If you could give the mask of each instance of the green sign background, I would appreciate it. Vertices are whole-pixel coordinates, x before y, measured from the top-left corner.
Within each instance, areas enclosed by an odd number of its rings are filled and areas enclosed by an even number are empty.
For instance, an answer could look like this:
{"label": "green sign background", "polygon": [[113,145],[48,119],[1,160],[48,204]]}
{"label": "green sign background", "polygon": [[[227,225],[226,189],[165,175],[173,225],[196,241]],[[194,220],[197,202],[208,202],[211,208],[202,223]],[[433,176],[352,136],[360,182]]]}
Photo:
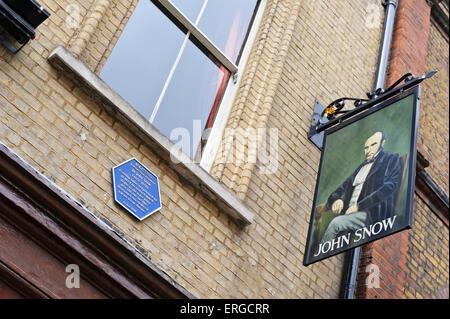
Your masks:
{"label": "green sign background", "polygon": [[[315,203],[316,207],[325,203],[332,192],[346,180],[364,160],[364,145],[367,139],[376,132],[383,131],[386,135],[385,150],[392,153],[396,153],[400,156],[407,154],[411,151],[411,141],[413,125],[414,107],[414,93],[405,97],[334,132],[327,135],[323,156]],[[408,222],[405,218],[405,213],[407,201],[407,192],[410,176],[407,176],[399,204],[396,208],[395,212],[397,219],[393,232],[406,226]],[[338,215],[328,211],[323,217],[318,232],[322,235],[331,220]],[[312,231],[309,235],[308,254],[310,257],[319,244],[313,240],[321,237]],[[312,218],[310,222],[314,223],[316,219]],[[316,225],[313,224],[311,229],[314,230]]]}

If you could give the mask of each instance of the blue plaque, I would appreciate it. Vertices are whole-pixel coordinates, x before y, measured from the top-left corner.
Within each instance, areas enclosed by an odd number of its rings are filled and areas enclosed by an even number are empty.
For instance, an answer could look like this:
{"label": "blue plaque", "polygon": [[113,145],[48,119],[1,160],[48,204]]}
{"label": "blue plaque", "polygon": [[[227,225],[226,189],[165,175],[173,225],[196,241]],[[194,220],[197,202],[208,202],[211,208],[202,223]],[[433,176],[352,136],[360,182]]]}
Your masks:
{"label": "blue plaque", "polygon": [[113,168],[112,168],[114,199],[118,203],[134,216],[141,221],[161,208],[160,194],[158,177],[134,158],[129,160]]}

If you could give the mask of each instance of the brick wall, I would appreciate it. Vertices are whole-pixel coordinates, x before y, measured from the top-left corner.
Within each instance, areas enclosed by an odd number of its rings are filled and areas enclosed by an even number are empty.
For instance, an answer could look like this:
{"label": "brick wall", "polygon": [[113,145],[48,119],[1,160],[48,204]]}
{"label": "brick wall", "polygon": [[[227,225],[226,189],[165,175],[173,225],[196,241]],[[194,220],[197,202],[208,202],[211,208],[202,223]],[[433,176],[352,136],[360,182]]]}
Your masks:
{"label": "brick wall", "polygon": [[419,129],[419,140],[418,142],[421,146],[421,151],[431,164],[427,169],[427,171],[444,191],[449,195],[449,151],[448,147],[449,143],[449,41],[440,32],[437,26],[432,23],[430,29],[425,68],[427,72],[434,70],[439,71],[435,75],[423,84],[423,98],[421,106],[421,119]]}
{"label": "brick wall", "polygon": [[404,293],[406,298],[449,298],[449,230],[436,216],[420,199],[416,197],[416,203],[415,218],[413,227],[409,232],[409,238],[407,254],[406,271],[407,275],[404,287]]}
{"label": "brick wall", "polygon": [[[372,87],[381,27],[367,28],[364,19],[370,1],[349,4],[341,1],[286,1],[268,0],[261,25],[244,75],[245,79],[234,105],[252,113],[255,98],[262,99],[267,107],[266,118],[258,122],[280,129],[280,168],[275,174],[267,175],[249,172],[247,183],[249,191],[243,193],[242,199],[256,214],[255,223],[242,230],[225,214],[172,171],[152,150],[106,112],[103,107],[92,100],[74,83],[69,75],[56,72],[47,62],[48,55],[59,44],[79,52],[78,56],[97,74],[117,39],[136,1],[86,1],[40,0],[41,4],[51,12],[51,17],[38,29],[37,38],[14,57],[1,48],[0,91],[0,127],[1,141],[75,198],[181,285],[198,297],[215,298],[311,297],[316,298],[337,297],[341,278],[343,257],[339,256],[307,268],[301,266],[320,152],[305,139],[315,97],[325,103],[343,95],[363,96]],[[137,222],[114,203],[112,196],[110,168],[131,157],[135,157],[160,177],[163,209],[143,222]],[[80,8],[80,28],[68,29],[66,21],[68,4],[77,4]],[[260,77],[270,70],[278,70],[269,77]],[[274,69],[267,69],[268,58],[272,60]],[[270,100],[258,94],[270,92]],[[252,65],[259,65],[252,74]]]}
{"label": "brick wall", "polygon": [[[449,137],[449,69],[449,47],[448,36],[444,37],[436,24],[432,21],[429,34],[425,66],[427,72],[437,70],[437,74],[423,84],[423,97],[421,107],[421,119],[419,129],[419,143],[424,156],[429,160],[430,165],[426,170],[448,196],[449,189],[448,185],[449,163],[448,141]],[[410,298],[449,298],[449,253],[448,249],[449,233],[448,227],[418,198],[416,198],[417,206],[413,228],[410,232],[410,239],[408,244],[407,261],[407,280],[405,284],[405,297]]]}
{"label": "brick wall", "polygon": [[109,1],[109,6],[106,7],[105,15],[99,23],[97,30],[93,35],[86,46],[86,50],[80,58],[96,73],[99,74],[108,57],[112,51],[134,10],[139,0],[128,0],[126,1]]}
{"label": "brick wall", "polygon": [[[98,74],[131,13],[136,1],[99,0],[86,1],[40,0],[41,4],[51,12],[51,18],[38,28],[37,38],[14,57],[0,46],[0,140],[85,206],[172,278],[196,296],[206,298],[332,298],[338,297],[342,272],[343,255],[306,267],[302,267],[302,261],[320,153],[306,138],[315,98],[325,104],[341,96],[360,96],[372,89],[381,33],[381,24],[367,25],[368,8],[378,1],[318,1],[268,0],[261,24],[233,105],[229,126],[278,128],[279,141],[279,169],[272,174],[261,174],[262,162],[251,165],[226,165],[216,162],[211,173],[238,196],[256,215],[253,225],[241,229],[211,202],[189,185],[143,142],[106,112],[103,106],[95,102],[76,85],[69,74],[58,73],[47,62],[48,55],[59,44],[78,52],[81,60]],[[113,202],[110,168],[134,156],[160,177],[163,209],[143,222],[137,222]],[[80,27],[71,29],[67,27],[68,7],[71,3],[80,7]]]}
{"label": "brick wall", "polygon": [[[415,219],[412,230],[399,233],[365,246],[362,250],[358,276],[356,298],[434,298],[448,295],[448,229],[424,203],[420,198],[416,196],[414,210]],[[448,182],[442,183],[443,178],[437,177],[439,173],[448,177],[448,143],[444,141],[448,139],[448,92],[445,88],[448,83],[448,70],[443,68],[448,64],[448,42],[430,25],[430,2],[420,1],[401,0],[397,11],[387,83],[387,87],[407,71],[419,76],[436,68],[441,75],[424,84],[423,96],[419,124],[419,133],[418,150],[424,154],[431,163],[430,172],[444,187]],[[380,271],[380,286],[371,288],[367,279],[370,274],[367,267],[372,264],[378,266]],[[447,113],[447,117],[443,118],[436,114],[430,114],[430,110],[437,110],[438,114]]]}
{"label": "brick wall", "polygon": [[[381,28],[366,28],[367,7],[371,2],[362,2],[350,8],[345,1],[302,1],[299,10],[299,17],[296,22],[291,41],[267,123],[267,128],[278,128],[279,140],[279,163],[277,173],[268,175],[262,174],[260,169],[264,167],[263,163],[257,162],[249,183],[248,198],[254,201],[249,206],[258,212],[257,230],[261,224],[261,233],[267,241],[279,245],[280,249],[270,253],[287,266],[281,273],[291,276],[291,271],[300,297],[335,298],[339,296],[344,255],[339,255],[307,267],[297,266],[300,276],[296,277],[290,265],[297,260],[297,265],[303,257],[292,255],[296,247],[301,247],[299,251],[304,252],[308,227],[320,157],[320,152],[307,138],[315,98],[325,104],[339,97],[346,96],[362,96],[372,88],[375,75],[379,41],[381,34]],[[346,24],[335,16],[342,17],[353,24]]]}

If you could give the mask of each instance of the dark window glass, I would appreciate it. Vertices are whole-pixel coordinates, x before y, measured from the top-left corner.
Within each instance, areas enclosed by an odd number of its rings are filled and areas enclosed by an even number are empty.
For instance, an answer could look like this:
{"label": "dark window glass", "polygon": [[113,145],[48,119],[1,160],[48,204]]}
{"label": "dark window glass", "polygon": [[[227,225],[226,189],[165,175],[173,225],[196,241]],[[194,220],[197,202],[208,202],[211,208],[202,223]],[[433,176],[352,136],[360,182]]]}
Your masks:
{"label": "dark window glass", "polygon": [[167,17],[148,0],[141,0],[138,4],[101,72],[100,77],[134,107],[138,111],[148,119],[160,95],[174,61],[179,51],[185,36]]}
{"label": "dark window glass", "polygon": [[[229,77],[229,73],[223,68],[218,67],[191,42],[188,42],[165,95],[160,106],[153,123],[162,133],[169,137],[173,129],[180,128],[188,129],[190,136],[190,149],[183,148],[184,152],[194,158],[197,151],[202,133],[207,124],[212,109],[214,105],[220,103],[226,83]],[[200,131],[194,129],[194,120],[196,124]],[[178,142],[177,137],[172,142]]]}
{"label": "dark window glass", "polygon": [[[222,66],[212,62],[210,58],[188,39],[186,35],[149,0],[140,0],[101,73],[101,77],[139,112],[153,123],[158,129],[175,143],[181,142],[179,134],[188,133],[189,143],[181,143],[184,152],[197,160],[206,141],[201,137],[205,129],[211,128],[231,74]],[[178,9],[194,23],[199,19],[198,28],[231,60],[236,63],[245,40],[258,0],[170,0]],[[205,4],[203,15],[199,18],[201,7]]]}
{"label": "dark window glass", "polygon": [[207,4],[204,12],[199,22],[198,27],[231,61],[236,62],[243,44],[253,16],[258,0],[209,0]]}

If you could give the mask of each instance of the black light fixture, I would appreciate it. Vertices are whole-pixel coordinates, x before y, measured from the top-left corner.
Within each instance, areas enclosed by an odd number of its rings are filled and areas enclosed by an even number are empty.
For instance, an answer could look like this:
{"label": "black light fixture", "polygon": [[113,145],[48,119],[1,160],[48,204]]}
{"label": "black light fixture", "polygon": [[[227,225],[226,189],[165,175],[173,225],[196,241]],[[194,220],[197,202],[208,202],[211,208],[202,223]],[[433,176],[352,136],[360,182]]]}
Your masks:
{"label": "black light fixture", "polygon": [[[13,53],[17,53],[19,51],[27,44],[29,40],[35,38],[35,29],[50,16],[50,13],[34,0],[0,0],[0,40],[7,49]],[[18,49],[11,43],[10,38],[12,38],[21,45]]]}

